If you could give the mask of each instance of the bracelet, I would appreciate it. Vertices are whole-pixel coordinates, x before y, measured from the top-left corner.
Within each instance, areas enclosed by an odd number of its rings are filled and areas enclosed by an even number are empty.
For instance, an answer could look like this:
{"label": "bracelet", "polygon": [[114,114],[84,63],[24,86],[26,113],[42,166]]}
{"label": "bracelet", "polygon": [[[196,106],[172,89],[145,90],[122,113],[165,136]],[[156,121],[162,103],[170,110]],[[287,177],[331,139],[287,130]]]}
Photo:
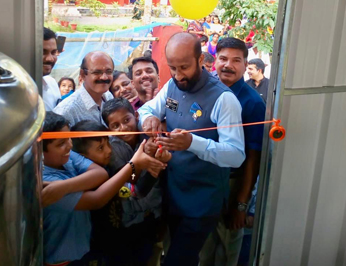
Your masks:
{"label": "bracelet", "polygon": [[131,178],[132,176],[132,181],[134,181],[136,176],[135,167],[134,163],[132,161],[128,161],[128,162],[130,165],[132,169],[132,173]]}

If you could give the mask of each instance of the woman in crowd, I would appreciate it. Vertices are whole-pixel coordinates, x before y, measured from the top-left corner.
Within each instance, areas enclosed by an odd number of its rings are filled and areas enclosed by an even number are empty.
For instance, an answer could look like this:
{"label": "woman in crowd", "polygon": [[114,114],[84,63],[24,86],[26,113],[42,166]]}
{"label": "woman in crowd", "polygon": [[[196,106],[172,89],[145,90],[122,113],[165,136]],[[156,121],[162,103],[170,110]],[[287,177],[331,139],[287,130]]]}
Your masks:
{"label": "woman in crowd", "polygon": [[214,33],[211,37],[212,37],[212,40],[208,42],[207,48],[208,46],[208,51],[215,59],[216,55],[216,48],[220,35],[218,33]]}
{"label": "woman in crowd", "polygon": [[210,24],[209,36],[215,34],[213,33],[217,33],[221,36],[223,35],[223,31],[224,27],[220,22],[220,20],[218,16],[216,14],[215,16],[212,24]]}

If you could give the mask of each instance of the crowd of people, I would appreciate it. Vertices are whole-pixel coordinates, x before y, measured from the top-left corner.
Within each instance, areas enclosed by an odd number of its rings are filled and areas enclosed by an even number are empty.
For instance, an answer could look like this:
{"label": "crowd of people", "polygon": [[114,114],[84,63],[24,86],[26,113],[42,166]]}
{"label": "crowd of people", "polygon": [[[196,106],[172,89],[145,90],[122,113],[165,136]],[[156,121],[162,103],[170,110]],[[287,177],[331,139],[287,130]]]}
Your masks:
{"label": "crowd of people", "polygon": [[[246,36],[244,27],[246,20],[237,19],[234,25],[229,25],[229,21],[227,19],[222,23],[219,17],[215,14],[211,14],[203,18],[189,22],[184,18],[180,16],[176,24],[182,26],[184,31],[195,34],[200,38],[202,48],[202,52],[206,52],[216,58],[216,47],[219,40],[226,37],[232,37],[243,40],[249,50],[248,57],[248,61],[255,59],[261,59],[264,63],[266,68],[264,74],[266,78],[270,79],[270,68],[271,62],[269,54],[258,50],[258,49],[255,45],[255,38],[254,40],[255,33],[252,29]],[[245,80],[251,79],[250,78],[247,72],[243,75]],[[215,71],[214,65],[212,70]],[[208,62],[211,62],[210,58]]]}
{"label": "crowd of people", "polygon": [[[43,188],[42,192],[44,243],[44,262],[46,266],[55,265],[122,265],[126,266],[149,265],[182,266],[248,265],[249,247],[241,249],[249,244],[249,238],[243,238],[245,228],[250,226],[254,212],[254,188],[258,177],[263,134],[263,125],[228,127],[231,125],[264,121],[268,81],[264,76],[266,64],[259,58],[248,61],[248,48],[243,41],[233,37],[220,38],[224,29],[218,17],[209,18],[202,22],[214,24],[200,28],[202,21],[187,27],[188,32],[175,33],[167,42],[165,54],[172,78],[159,90],[160,79],[158,64],[149,56],[134,58],[127,72],[115,71],[113,59],[106,53],[99,51],[89,52],[83,59],[80,66],[80,76],[78,84],[68,77],[63,77],[58,83],[49,75],[58,59],[55,33],[44,27],[43,54],[43,100],[47,112],[43,132],[86,131],[123,132],[124,135],[83,138],[43,140]],[[209,49],[203,52],[202,37],[208,36],[205,42]],[[243,77],[247,69],[250,79],[245,82]],[[214,130],[198,131],[210,127],[219,127]]]}

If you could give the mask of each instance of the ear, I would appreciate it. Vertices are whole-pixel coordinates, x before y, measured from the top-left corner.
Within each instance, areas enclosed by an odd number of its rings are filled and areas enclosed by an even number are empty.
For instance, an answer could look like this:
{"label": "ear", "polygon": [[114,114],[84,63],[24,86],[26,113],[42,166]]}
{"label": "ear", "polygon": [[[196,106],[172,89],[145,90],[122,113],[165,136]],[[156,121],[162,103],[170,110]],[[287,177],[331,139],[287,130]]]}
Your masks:
{"label": "ear", "polygon": [[202,52],[201,54],[198,61],[199,61],[199,65],[202,66],[203,66],[204,59],[204,55]]}
{"label": "ear", "polygon": [[85,71],[82,69],[80,69],[80,75],[83,81],[84,81],[85,75]]}
{"label": "ear", "polygon": [[139,121],[139,114],[136,110],[135,113],[135,117],[137,125]]}

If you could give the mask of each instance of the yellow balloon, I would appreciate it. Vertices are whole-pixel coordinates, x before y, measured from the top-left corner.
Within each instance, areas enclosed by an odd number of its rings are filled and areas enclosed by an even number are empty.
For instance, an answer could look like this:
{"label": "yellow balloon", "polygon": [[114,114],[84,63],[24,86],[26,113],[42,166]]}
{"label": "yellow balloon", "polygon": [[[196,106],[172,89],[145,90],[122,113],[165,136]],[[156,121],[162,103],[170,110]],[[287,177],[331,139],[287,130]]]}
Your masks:
{"label": "yellow balloon", "polygon": [[170,0],[171,5],[174,10],[181,16],[188,19],[192,19],[196,20],[204,17],[210,14],[216,8],[218,1],[219,0]]}

